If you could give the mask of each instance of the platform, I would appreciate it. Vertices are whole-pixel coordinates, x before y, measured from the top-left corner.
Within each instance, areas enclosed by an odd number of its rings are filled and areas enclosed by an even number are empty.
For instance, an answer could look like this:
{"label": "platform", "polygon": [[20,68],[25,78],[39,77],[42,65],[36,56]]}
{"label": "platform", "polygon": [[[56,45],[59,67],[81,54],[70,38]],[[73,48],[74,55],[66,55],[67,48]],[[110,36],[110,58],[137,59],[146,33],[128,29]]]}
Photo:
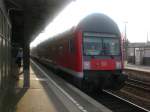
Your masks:
{"label": "platform", "polygon": [[46,69],[45,67],[43,68],[39,65],[34,62],[31,63],[30,72],[30,81],[31,83],[30,88],[23,88],[23,76],[21,75],[19,79],[19,81],[15,89],[14,94],[9,96],[8,100],[9,106],[6,106],[7,109],[4,109],[10,112],[111,112],[111,110],[110,110],[104,106],[88,96],[75,87],[71,85],[65,81],[61,78],[53,74],[51,71]]}
{"label": "platform", "polygon": [[149,72],[150,72],[150,66],[138,65],[130,64],[126,64],[125,67],[125,69],[131,69],[140,71]]}

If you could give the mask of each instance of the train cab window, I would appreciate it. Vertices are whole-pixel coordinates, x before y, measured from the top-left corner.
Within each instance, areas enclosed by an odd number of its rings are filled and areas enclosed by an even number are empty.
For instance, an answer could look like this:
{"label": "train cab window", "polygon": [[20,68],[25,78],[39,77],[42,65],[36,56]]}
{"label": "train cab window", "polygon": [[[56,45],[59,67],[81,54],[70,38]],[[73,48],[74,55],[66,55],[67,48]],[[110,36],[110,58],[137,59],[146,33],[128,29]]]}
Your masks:
{"label": "train cab window", "polygon": [[84,37],[83,42],[83,46],[84,54],[87,55],[100,55],[102,52],[102,39],[97,37]]}
{"label": "train cab window", "polygon": [[119,55],[120,51],[119,43],[120,45],[119,40],[120,39],[108,38],[104,38],[103,41],[103,50],[105,55]]}

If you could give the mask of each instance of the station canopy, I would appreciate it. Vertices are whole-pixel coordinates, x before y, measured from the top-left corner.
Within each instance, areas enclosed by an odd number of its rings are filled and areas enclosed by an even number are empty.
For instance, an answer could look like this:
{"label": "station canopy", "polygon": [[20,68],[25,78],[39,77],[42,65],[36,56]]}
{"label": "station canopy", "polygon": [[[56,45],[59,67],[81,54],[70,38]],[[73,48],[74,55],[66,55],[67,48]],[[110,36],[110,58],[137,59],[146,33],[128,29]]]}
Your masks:
{"label": "station canopy", "polygon": [[16,43],[20,45],[22,45],[25,43],[30,43],[46,26],[49,23],[54,19],[61,10],[73,0],[4,0],[5,4],[6,4],[6,8],[10,18],[12,26],[12,43]]}

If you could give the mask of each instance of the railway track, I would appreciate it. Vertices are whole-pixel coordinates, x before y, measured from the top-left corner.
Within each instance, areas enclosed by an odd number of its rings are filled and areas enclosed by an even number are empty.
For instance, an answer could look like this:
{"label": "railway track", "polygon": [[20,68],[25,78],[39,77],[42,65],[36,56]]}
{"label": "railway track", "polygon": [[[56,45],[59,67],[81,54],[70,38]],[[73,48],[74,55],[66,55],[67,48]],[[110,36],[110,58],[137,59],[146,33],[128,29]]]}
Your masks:
{"label": "railway track", "polygon": [[129,78],[125,83],[127,84],[125,85],[131,86],[138,89],[143,90],[147,92],[150,92],[150,83],[148,83],[138,80]]}
{"label": "railway track", "polygon": [[90,96],[102,104],[107,107],[114,112],[150,112],[150,110],[148,110],[133,103],[118,96],[109,91],[104,90],[99,94],[90,94]]}
{"label": "railway track", "polygon": [[[105,106],[106,107],[113,111],[114,112],[150,112],[150,110],[148,110],[131,102],[120,97],[116,95],[109,91],[103,90],[102,92],[90,93],[85,93],[88,95],[92,98],[94,99]],[[75,86],[74,83],[73,85]],[[81,91],[83,91],[82,89]],[[68,82],[68,79],[67,80]]]}

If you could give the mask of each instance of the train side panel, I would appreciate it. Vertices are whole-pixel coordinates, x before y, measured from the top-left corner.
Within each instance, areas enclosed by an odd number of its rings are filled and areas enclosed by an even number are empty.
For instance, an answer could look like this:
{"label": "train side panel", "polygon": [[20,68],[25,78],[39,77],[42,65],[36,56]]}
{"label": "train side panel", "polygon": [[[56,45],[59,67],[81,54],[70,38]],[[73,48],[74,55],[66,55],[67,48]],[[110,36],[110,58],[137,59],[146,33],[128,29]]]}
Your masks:
{"label": "train side panel", "polygon": [[55,66],[55,68],[58,68],[63,70],[78,77],[83,77],[82,62],[82,33],[78,31],[73,32],[69,31],[71,32],[68,32],[62,36],[61,36],[56,37],[56,39],[49,41],[45,42],[38,46],[38,50],[36,50],[38,53],[38,58],[44,62],[53,66]]}

